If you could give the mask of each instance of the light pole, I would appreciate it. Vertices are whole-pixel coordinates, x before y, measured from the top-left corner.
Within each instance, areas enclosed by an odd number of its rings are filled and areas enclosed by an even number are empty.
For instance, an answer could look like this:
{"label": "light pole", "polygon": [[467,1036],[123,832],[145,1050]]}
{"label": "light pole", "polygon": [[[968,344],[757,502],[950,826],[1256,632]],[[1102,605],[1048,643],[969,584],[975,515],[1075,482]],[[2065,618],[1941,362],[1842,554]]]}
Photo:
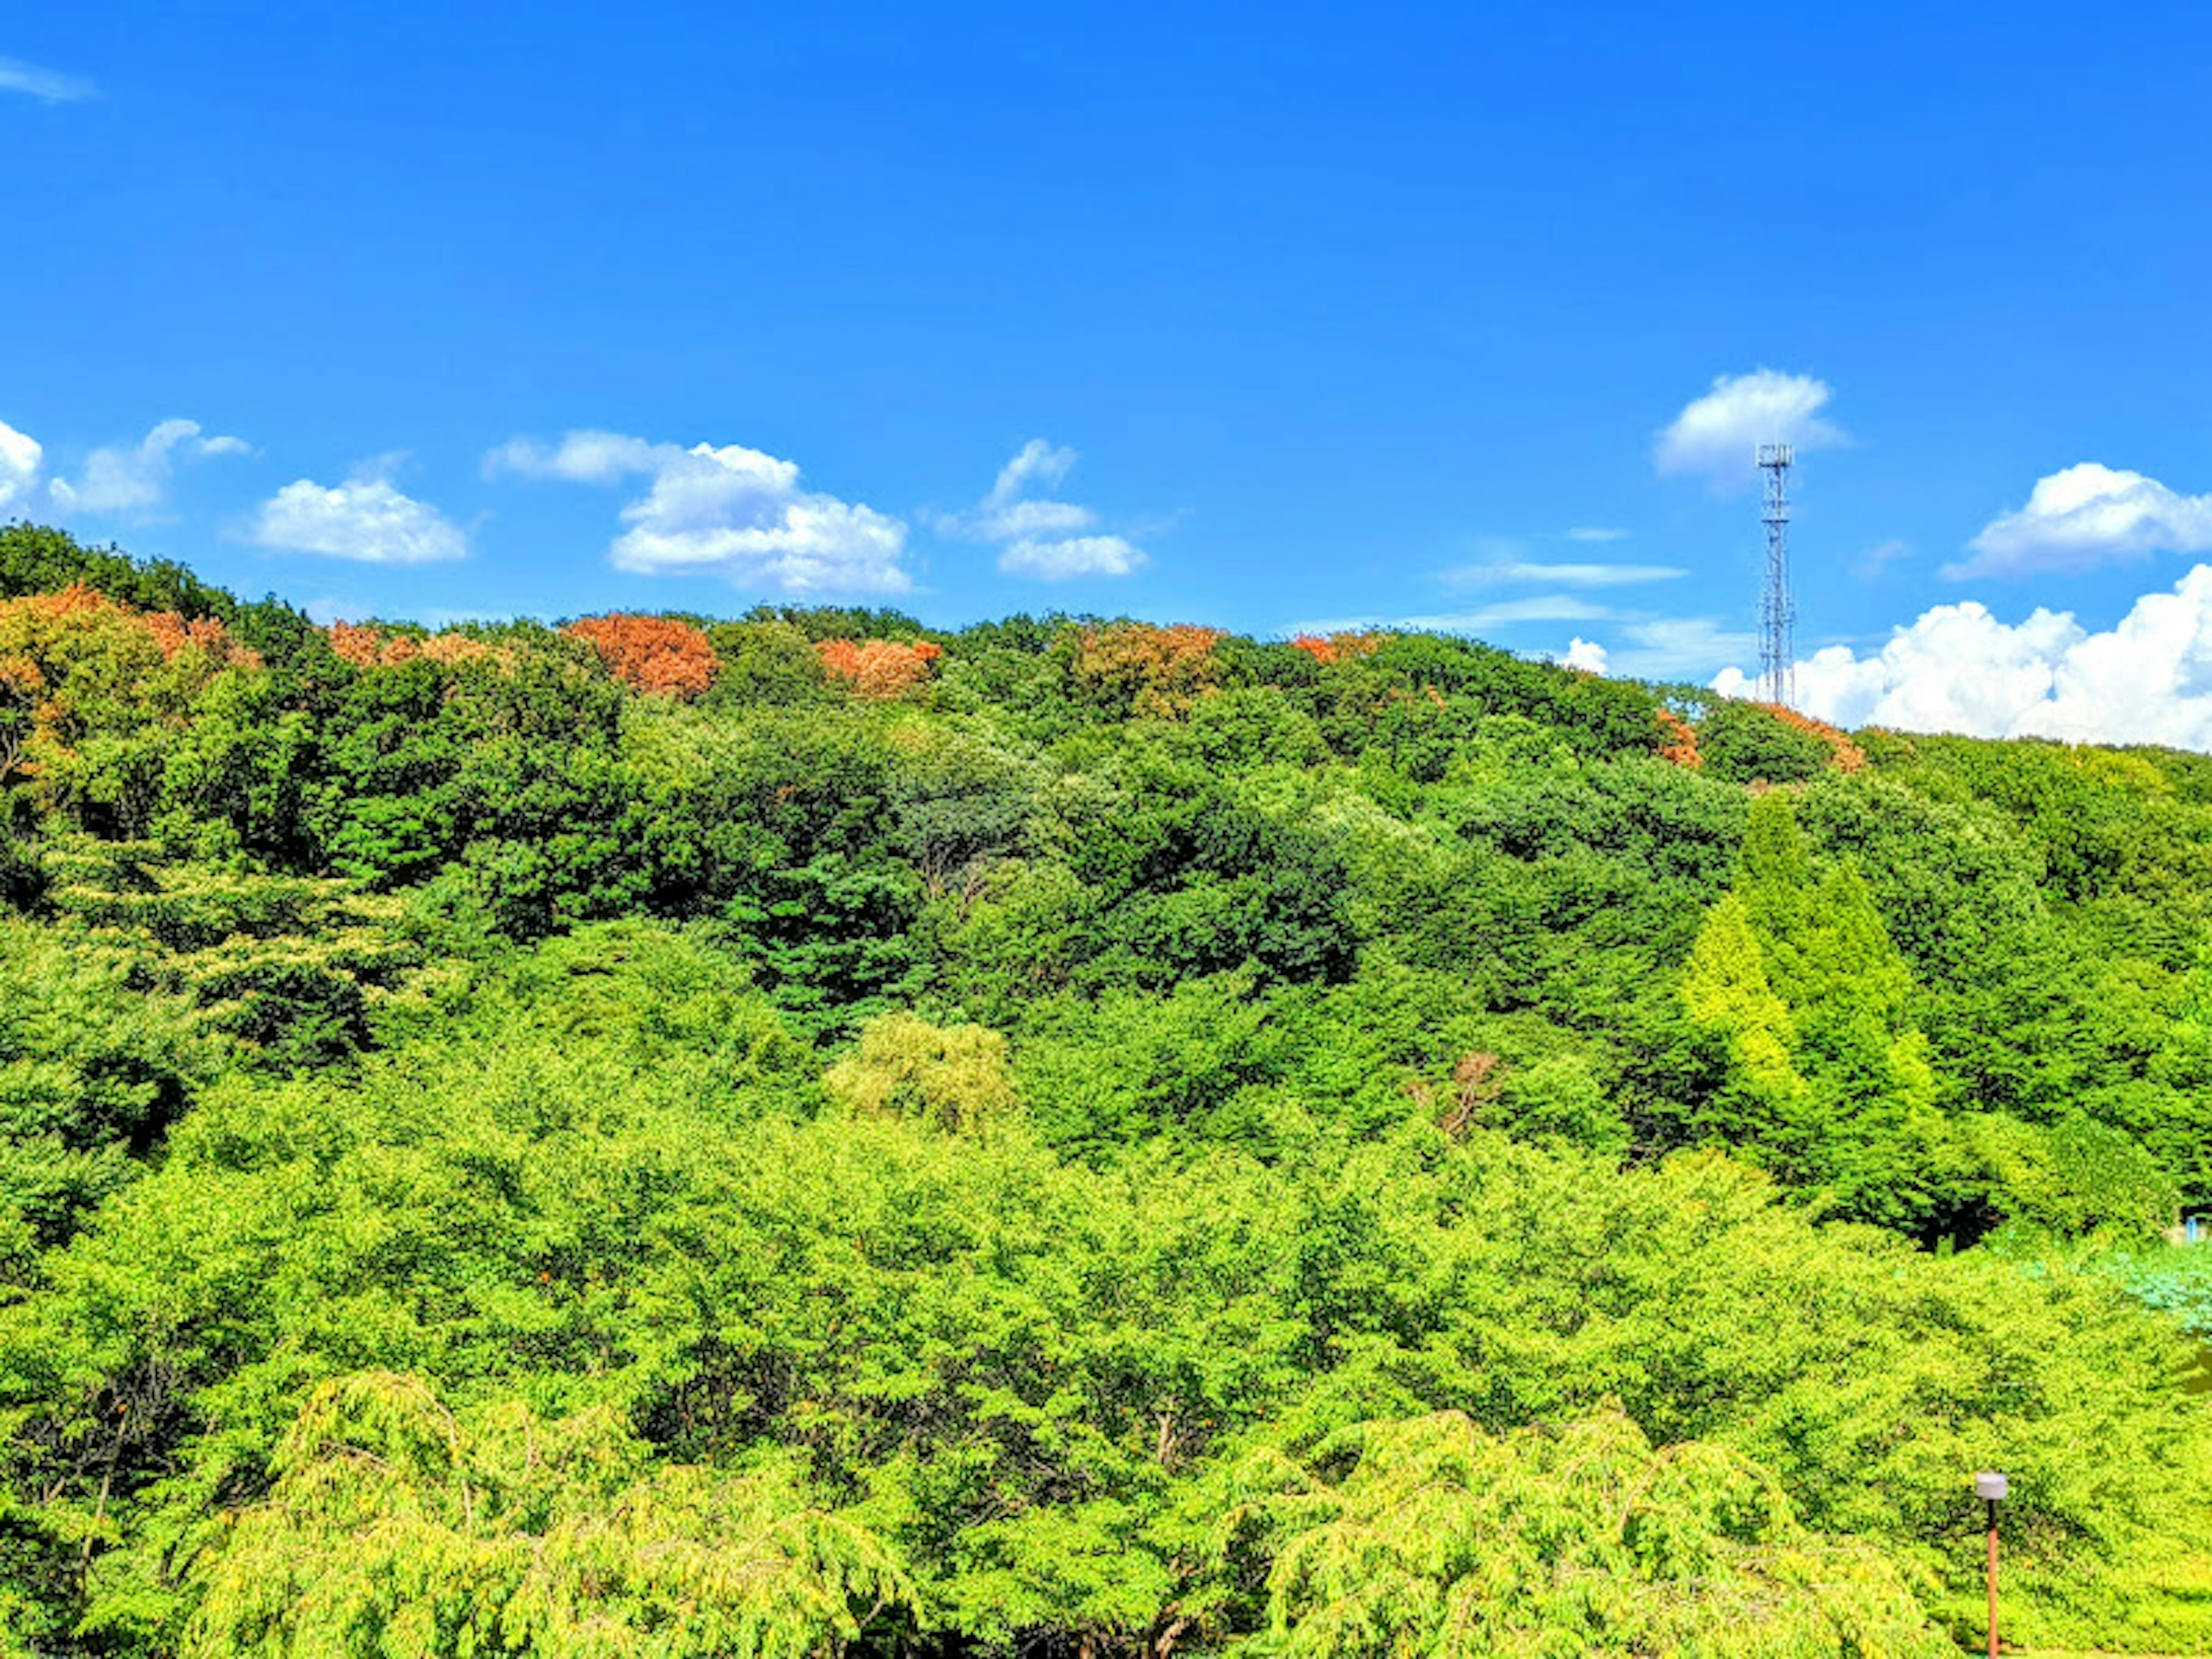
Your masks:
{"label": "light pole", "polygon": [[1988,1659],[1999,1659],[1997,1601],[1998,1554],[1998,1503],[2008,1496],[2008,1478],[2003,1474],[1986,1471],[1977,1474],[1974,1484],[1977,1495],[1986,1502],[1987,1510],[1987,1546]]}

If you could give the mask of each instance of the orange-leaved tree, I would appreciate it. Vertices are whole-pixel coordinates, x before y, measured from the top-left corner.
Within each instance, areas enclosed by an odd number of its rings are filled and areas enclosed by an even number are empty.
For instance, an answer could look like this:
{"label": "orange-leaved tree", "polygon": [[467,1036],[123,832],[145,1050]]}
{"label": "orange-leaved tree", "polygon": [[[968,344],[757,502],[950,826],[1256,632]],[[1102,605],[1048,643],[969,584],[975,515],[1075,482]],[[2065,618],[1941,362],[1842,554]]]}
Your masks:
{"label": "orange-leaved tree", "polygon": [[891,699],[907,696],[928,682],[932,664],[944,654],[941,647],[929,641],[903,641],[878,639],[861,641],[833,638],[819,641],[814,647],[826,671],[834,678],[847,682],[855,696],[871,699]]}
{"label": "orange-leaved tree", "polygon": [[337,622],[327,630],[335,654],[360,670],[393,667],[420,659],[449,669],[471,662],[489,660],[506,669],[514,665],[514,653],[506,647],[493,646],[464,634],[450,631],[425,635],[371,625]]}
{"label": "orange-leaved tree", "polygon": [[1186,714],[1198,698],[1219,690],[1224,667],[1213,652],[1224,630],[1186,624],[1166,626],[1127,621],[1085,628],[1077,639],[1070,671],[1076,685],[1097,702],[1122,706],[1139,715],[1172,716]]}
{"label": "orange-leaved tree", "polygon": [[[157,733],[183,724],[201,692],[225,671],[258,669],[259,655],[235,641],[220,621],[137,611],[87,586],[0,601],[0,782],[34,778],[46,801],[108,827],[135,829],[149,807],[164,759]],[[94,738],[97,755],[88,759],[88,739]]]}
{"label": "orange-leaved tree", "polygon": [[1327,665],[1372,654],[1384,643],[1386,636],[1379,633],[1339,632],[1326,636],[1302,635],[1290,641],[1294,647],[1309,654],[1318,663]]}
{"label": "orange-leaved tree", "polygon": [[718,659],[705,633],[678,619],[623,613],[613,613],[571,622],[562,631],[591,643],[611,676],[634,691],[688,701],[697,697],[711,686],[718,668]]}
{"label": "orange-leaved tree", "polygon": [[1869,763],[1865,751],[1840,729],[1778,703],[1763,703],[1759,705],[1785,724],[1820,738],[1830,747],[1832,765],[1840,772],[1855,773],[1864,769]]}
{"label": "orange-leaved tree", "polygon": [[1687,769],[1701,769],[1705,763],[1698,749],[1696,730],[1690,721],[1674,711],[1662,706],[1656,710],[1662,738],[1656,750],[1660,758]]}

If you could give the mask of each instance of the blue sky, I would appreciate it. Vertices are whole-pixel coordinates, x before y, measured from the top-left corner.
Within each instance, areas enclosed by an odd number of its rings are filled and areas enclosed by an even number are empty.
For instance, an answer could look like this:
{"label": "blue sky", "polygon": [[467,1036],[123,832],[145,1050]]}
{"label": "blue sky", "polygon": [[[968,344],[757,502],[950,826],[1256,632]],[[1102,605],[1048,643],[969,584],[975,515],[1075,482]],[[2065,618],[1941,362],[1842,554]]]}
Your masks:
{"label": "blue sky", "polygon": [[1218,623],[1262,634],[1323,623],[1417,619],[1617,672],[1699,680],[1752,667],[1760,540],[1747,447],[1794,436],[1802,697],[1838,718],[2211,744],[2212,476],[2212,238],[2201,100],[2212,16],[2203,7],[1430,7],[326,5],[204,3],[19,9],[0,26],[0,194],[13,252],[0,265],[0,516],[31,515],[331,613],[424,616],[678,607],[728,612],[790,595],[896,603],[936,623],[1051,607]]}

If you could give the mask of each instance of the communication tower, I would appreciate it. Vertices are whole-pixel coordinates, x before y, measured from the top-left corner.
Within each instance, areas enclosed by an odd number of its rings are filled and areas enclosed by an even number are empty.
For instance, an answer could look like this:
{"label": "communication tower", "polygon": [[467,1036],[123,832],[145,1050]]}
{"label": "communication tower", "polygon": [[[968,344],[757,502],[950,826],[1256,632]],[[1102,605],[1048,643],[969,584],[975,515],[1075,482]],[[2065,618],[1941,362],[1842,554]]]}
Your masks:
{"label": "communication tower", "polygon": [[1785,707],[1795,707],[1793,628],[1795,617],[1788,573],[1787,531],[1790,512],[1786,476],[1793,459],[1792,446],[1785,443],[1759,444],[1754,459],[1765,476],[1762,515],[1766,534],[1766,568],[1761,604],[1759,693],[1763,700]]}

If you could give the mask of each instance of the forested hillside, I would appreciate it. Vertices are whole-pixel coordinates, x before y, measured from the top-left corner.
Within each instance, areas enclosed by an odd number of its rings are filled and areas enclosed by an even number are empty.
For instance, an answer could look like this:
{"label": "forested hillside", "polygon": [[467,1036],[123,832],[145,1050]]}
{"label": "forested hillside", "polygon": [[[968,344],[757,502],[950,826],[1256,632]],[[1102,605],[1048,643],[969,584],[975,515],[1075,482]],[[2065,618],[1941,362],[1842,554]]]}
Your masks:
{"label": "forested hillside", "polygon": [[895,612],[821,607],[460,627],[330,626],[46,530],[0,528],[0,1617],[18,1654],[1242,1656],[1947,1654],[1978,1626],[1978,1467],[2007,1469],[2010,1637],[2118,1650],[2212,1650],[2212,1254],[2163,1242],[2178,1215],[2212,1206],[2212,757],[1830,730],[1784,712],[1578,673],[1430,635],[1253,641],[1202,627],[1025,616],[939,634]]}

